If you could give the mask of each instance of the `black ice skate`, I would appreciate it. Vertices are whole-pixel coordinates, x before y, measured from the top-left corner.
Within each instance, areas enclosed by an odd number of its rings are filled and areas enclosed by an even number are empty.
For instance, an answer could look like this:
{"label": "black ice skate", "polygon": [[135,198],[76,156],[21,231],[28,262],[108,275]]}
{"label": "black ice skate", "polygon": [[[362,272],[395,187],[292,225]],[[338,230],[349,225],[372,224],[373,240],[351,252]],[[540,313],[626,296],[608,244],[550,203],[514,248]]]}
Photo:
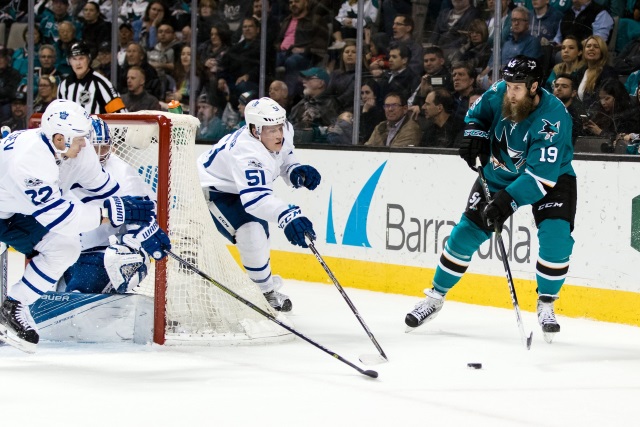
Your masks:
{"label": "black ice skate", "polygon": [[444,296],[434,289],[429,289],[424,291],[427,298],[419,302],[411,312],[406,315],[405,320],[407,327],[405,332],[409,332],[427,322],[433,320],[441,309],[444,302]]}
{"label": "black ice skate", "polygon": [[16,348],[28,353],[34,353],[36,349],[39,339],[35,324],[28,307],[13,299],[6,299],[0,309],[0,340]]}
{"label": "black ice skate", "polygon": [[552,343],[556,333],[560,332],[560,326],[557,322],[554,311],[554,302],[558,297],[554,295],[540,294],[537,303],[538,322],[542,328],[544,338],[547,343]]}
{"label": "black ice skate", "polygon": [[268,302],[271,306],[273,308],[277,311],[288,312],[292,310],[292,304],[289,297],[275,290],[271,291],[263,294]]}

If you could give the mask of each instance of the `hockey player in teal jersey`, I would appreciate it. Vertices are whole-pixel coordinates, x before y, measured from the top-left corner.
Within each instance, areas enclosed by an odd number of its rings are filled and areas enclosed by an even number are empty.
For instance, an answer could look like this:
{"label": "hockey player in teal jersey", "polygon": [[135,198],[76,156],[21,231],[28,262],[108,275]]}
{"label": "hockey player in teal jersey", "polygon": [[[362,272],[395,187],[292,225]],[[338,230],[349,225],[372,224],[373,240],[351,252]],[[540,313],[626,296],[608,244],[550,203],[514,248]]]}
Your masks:
{"label": "hockey player in teal jersey", "polygon": [[516,56],[503,69],[503,80],[496,82],[470,108],[465,119],[466,125],[460,155],[475,171],[476,159],[480,157],[487,182],[493,199],[487,204],[479,179],[473,186],[463,215],[452,231],[443,251],[430,289],[425,289],[426,299],[420,301],[412,311],[406,315],[405,322],[409,328],[414,328],[434,318],[442,307],[446,294],[461,278],[469,266],[473,254],[481,244],[490,238],[496,224],[500,227],[520,207],[531,205],[538,232],[539,250],[536,271],[538,298],[537,309],[539,322],[548,342],[559,329],[553,306],[567,274],[574,241],[571,235],[576,211],[576,178],[571,163],[573,157],[571,117],[558,99],[542,88],[542,73],[538,61],[525,56]]}

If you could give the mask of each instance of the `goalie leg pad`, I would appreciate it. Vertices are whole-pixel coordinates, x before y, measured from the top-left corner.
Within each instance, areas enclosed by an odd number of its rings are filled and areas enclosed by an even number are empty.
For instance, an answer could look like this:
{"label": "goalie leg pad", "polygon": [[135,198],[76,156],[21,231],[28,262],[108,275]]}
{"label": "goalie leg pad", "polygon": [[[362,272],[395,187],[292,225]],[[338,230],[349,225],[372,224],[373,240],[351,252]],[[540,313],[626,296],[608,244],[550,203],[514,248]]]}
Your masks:
{"label": "goalie leg pad", "polygon": [[271,274],[270,259],[270,243],[262,225],[256,222],[250,222],[241,226],[236,233],[236,244],[239,251],[242,263],[251,280],[258,284],[263,293],[272,291],[274,286]]}
{"label": "goalie leg pad", "polygon": [[148,273],[149,263],[149,258],[144,251],[138,250],[125,245],[116,244],[112,244],[105,250],[104,259],[104,268],[116,293],[128,293],[138,286]]}

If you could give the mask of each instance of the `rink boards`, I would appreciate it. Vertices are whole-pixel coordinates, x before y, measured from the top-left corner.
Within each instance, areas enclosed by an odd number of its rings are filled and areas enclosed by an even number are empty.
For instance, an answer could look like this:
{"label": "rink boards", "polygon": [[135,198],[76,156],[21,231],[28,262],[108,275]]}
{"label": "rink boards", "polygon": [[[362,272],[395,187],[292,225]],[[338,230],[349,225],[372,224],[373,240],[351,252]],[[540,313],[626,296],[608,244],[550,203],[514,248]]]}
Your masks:
{"label": "rink boards", "polygon": [[[476,175],[458,156],[404,152],[396,153],[297,149],[299,161],[314,165],[322,175],[322,184],[313,192],[288,188],[280,179],[275,183],[276,194],[286,202],[298,204],[313,223],[318,237],[316,246],[342,285],[376,291],[421,296],[424,288],[429,286],[439,259],[440,251],[463,210]],[[578,182],[578,207],[574,233],[575,245],[568,276],[555,310],[564,315],[597,319],[640,326],[640,224],[640,162],[574,161]],[[521,307],[529,312],[535,310],[536,290],[535,273],[538,245],[531,207],[522,208],[507,222],[503,236]],[[448,295],[451,300],[507,308],[512,306],[501,260],[496,253],[495,240],[490,240],[480,248],[463,279]],[[273,273],[297,280],[332,283],[310,251],[290,245],[280,230],[271,226]],[[198,154],[209,147],[197,146]]]}

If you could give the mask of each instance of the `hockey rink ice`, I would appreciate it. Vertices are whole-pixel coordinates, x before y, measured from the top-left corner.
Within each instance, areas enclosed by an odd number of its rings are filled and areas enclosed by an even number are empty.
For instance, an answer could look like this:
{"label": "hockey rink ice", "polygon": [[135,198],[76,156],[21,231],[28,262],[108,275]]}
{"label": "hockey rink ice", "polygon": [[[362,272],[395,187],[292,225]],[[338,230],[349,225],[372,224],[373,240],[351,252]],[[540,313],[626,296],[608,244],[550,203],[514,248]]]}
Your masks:
{"label": "hockey rink ice", "polygon": [[[371,379],[300,339],[282,344],[235,347],[170,347],[129,344],[70,344],[42,341],[36,354],[26,354],[5,345],[0,346],[0,406],[3,426],[183,426],[466,426],[640,426],[638,406],[640,399],[640,328],[559,316],[562,331],[551,346],[544,342],[534,314],[523,311],[525,330],[535,332],[530,352],[521,343],[513,310],[446,302],[437,319],[407,335],[404,331],[404,316],[420,298],[345,289],[390,360],[387,364],[366,367],[357,360],[360,354],[378,354],[374,346],[333,284],[321,284],[287,281],[282,291],[290,295],[295,309],[290,316],[298,331],[361,367],[378,371],[379,379]],[[14,252],[10,257],[10,280],[18,279],[20,264]],[[482,370],[472,370],[466,366],[469,362],[482,363]]]}

